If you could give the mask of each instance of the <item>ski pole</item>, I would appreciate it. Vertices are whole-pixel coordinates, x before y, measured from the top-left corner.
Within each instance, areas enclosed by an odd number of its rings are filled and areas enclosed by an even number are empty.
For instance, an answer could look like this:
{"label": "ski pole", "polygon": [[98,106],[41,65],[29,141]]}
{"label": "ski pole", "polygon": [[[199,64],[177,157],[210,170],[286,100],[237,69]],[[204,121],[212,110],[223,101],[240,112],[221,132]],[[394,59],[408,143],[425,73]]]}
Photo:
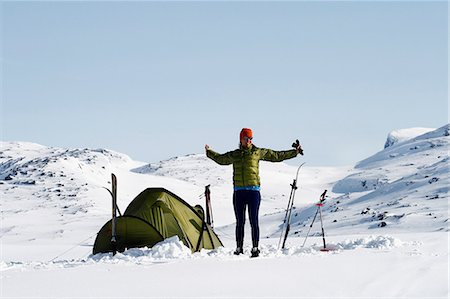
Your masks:
{"label": "ski pole", "polygon": [[318,209],[319,211],[321,226],[323,242],[324,247],[322,247],[324,248],[320,250],[322,251],[328,251],[328,249],[326,247],[325,236],[322,217],[321,206],[324,204],[320,203],[317,205],[319,205]]}
{"label": "ski pole", "polygon": [[318,213],[318,209],[316,209],[316,212],[313,219],[308,231],[304,241],[302,245],[303,248],[309,235],[311,229],[315,221],[316,217]]}
{"label": "ski pole", "polygon": [[314,223],[318,213],[320,217],[322,230],[322,234],[324,241],[324,248],[325,246],[324,231],[323,226],[321,209],[320,209],[323,204],[324,200],[325,202],[325,198],[327,191],[326,189],[320,196],[319,201],[316,205],[317,207],[316,212],[314,216],[313,220],[310,226],[304,241],[302,246],[303,248],[309,235],[311,229]]}

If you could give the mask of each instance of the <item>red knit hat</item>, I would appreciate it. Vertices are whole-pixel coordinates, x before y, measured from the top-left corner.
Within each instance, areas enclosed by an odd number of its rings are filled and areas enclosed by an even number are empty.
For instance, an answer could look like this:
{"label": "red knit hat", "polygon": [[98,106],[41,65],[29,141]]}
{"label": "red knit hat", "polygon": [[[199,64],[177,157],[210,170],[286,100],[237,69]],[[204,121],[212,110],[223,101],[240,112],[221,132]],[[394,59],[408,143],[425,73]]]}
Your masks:
{"label": "red knit hat", "polygon": [[252,131],[251,129],[247,128],[243,128],[240,133],[240,138],[246,137],[253,138]]}

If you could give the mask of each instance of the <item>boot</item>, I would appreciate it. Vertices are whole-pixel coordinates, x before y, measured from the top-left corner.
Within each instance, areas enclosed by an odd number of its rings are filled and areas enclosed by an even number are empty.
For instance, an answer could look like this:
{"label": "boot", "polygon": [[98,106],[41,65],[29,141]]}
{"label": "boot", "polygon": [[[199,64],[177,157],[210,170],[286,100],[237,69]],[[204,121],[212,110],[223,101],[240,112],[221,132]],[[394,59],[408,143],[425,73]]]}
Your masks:
{"label": "boot", "polygon": [[252,258],[257,257],[259,256],[260,250],[259,251],[258,247],[253,247],[251,251],[251,256]]}
{"label": "boot", "polygon": [[243,248],[241,247],[237,247],[235,251],[234,250],[234,255],[238,255],[243,254]]}

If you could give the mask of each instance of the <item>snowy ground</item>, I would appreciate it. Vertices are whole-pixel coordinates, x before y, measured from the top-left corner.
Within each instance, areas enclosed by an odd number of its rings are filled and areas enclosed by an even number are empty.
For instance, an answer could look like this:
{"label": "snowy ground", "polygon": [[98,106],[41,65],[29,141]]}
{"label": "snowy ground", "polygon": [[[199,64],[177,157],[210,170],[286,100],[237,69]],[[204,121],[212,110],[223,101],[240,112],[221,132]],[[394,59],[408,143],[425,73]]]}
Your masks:
{"label": "snowy ground", "polygon": [[[449,293],[449,125],[436,130],[418,128],[394,132],[388,136],[385,149],[351,167],[304,167],[300,172],[291,232],[285,251],[277,250],[284,214],[296,168],[283,163],[261,163],[262,194],[263,200],[260,213],[261,241],[261,257],[249,259],[250,229],[246,228],[246,246],[244,256],[234,256],[234,218],[231,202],[231,168],[216,165],[202,154],[179,157],[153,164],[134,161],[125,155],[102,149],[58,149],[25,142],[2,142],[0,151],[1,259],[0,264],[1,298],[86,298],[113,297],[136,298],[250,298],[448,298]],[[110,217],[110,198],[104,187],[109,187],[111,171],[117,174],[118,180],[119,207],[123,211],[131,200],[146,187],[165,187],[193,205],[205,203],[202,195],[205,185],[211,184],[215,228],[225,247],[193,254],[174,237],[151,248],[132,249],[113,257],[108,254],[90,255],[96,233]],[[320,222],[316,221],[304,247],[303,243],[316,209],[314,204],[325,188],[329,193],[323,209],[328,252],[321,252]],[[296,157],[298,164],[308,160]]]}
{"label": "snowy ground", "polygon": [[287,252],[276,252],[274,244],[265,241],[262,247],[262,258],[250,259],[246,256],[235,257],[231,253],[232,248],[223,248],[216,251],[206,251],[192,255],[188,249],[175,240],[166,243],[166,248],[147,250],[140,249],[113,257],[109,256],[93,257],[71,261],[61,260],[50,263],[39,262],[12,264],[7,265],[8,270],[2,272],[3,280],[3,296],[8,297],[146,297],[178,297],[183,298],[240,297],[270,298],[355,297],[378,298],[395,297],[414,298],[437,297],[445,298],[448,294],[448,251],[445,233],[423,233],[419,234],[398,234],[391,236],[363,237],[359,236],[331,237],[328,244],[338,250],[327,253],[319,252],[317,244],[322,240],[315,239],[306,247],[301,249],[300,238],[293,239]]}

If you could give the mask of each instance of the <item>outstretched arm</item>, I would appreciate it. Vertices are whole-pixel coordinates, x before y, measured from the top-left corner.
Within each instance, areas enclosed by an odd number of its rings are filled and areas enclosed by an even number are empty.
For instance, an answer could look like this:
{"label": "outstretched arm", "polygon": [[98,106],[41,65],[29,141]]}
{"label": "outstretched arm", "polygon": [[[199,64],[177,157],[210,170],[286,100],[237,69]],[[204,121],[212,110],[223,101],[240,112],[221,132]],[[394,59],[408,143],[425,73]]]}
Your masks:
{"label": "outstretched arm", "polygon": [[230,152],[224,154],[220,154],[214,151],[206,144],[205,147],[206,152],[206,156],[211,159],[217,163],[221,165],[229,165],[233,163],[232,157]]}
{"label": "outstretched arm", "polygon": [[296,157],[299,154],[303,155],[303,150],[298,140],[292,144],[292,147],[296,149],[284,151],[276,151],[268,149],[261,149],[261,155],[260,153],[261,160],[269,161],[274,162],[279,162]]}
{"label": "outstretched arm", "polygon": [[295,149],[284,151],[276,151],[269,149],[261,149],[261,160],[273,162],[279,162],[296,157],[298,153],[299,152]]}

